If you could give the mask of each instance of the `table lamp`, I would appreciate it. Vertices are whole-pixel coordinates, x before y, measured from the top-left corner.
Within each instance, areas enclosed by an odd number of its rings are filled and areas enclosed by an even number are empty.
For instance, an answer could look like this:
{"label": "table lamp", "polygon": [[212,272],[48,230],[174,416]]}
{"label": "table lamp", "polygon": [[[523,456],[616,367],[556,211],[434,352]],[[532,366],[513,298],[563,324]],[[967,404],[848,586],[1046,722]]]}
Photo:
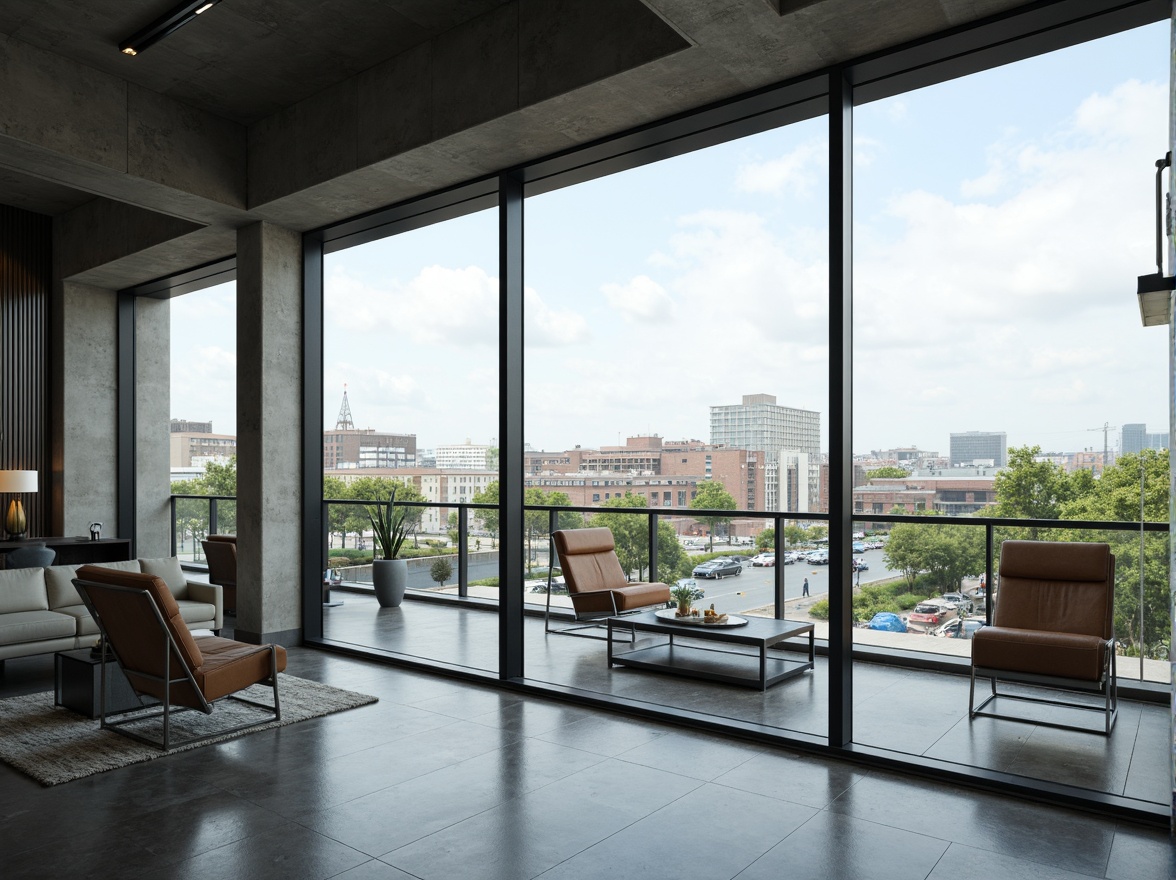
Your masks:
{"label": "table lamp", "polygon": [[[0,493],[34,493],[38,491],[38,472],[34,470],[0,470]],[[27,530],[27,521],[21,500],[14,497],[10,502],[5,520],[5,526],[9,540],[17,540],[23,538]]]}

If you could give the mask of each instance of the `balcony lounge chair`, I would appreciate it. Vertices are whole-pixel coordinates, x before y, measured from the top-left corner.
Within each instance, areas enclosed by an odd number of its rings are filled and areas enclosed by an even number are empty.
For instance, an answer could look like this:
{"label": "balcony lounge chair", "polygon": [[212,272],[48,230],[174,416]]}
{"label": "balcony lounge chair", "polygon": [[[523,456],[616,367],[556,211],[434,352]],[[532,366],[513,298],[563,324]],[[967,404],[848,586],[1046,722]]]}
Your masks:
{"label": "balcony lounge chair", "polygon": [[208,566],[209,582],[221,586],[223,593],[223,610],[235,614],[236,608],[237,548],[235,535],[209,535],[202,543]]}
{"label": "balcony lounge chair", "polygon": [[544,629],[550,633],[585,635],[578,631],[598,625],[600,621],[653,607],[665,607],[671,600],[669,587],[662,583],[629,582],[617,558],[613,535],[608,527],[553,531],[552,536],[560,565],[572,603],[576,621],[596,621],[584,625],[558,629],[550,628],[550,580]]}
{"label": "balcony lounge chair", "polygon": [[[978,629],[973,640],[969,717],[986,716],[1109,735],[1118,717],[1113,619],[1115,560],[1107,543],[1005,541],[1001,548],[998,595],[991,625]],[[999,696],[1003,699],[1015,699],[1103,712],[1105,729],[1099,731],[1051,720],[1038,720],[981,710]],[[997,680],[1097,693],[1105,698],[1102,706],[997,691]],[[991,694],[973,709],[976,677],[991,679]]]}
{"label": "balcony lounge chair", "polygon": [[[189,744],[281,720],[277,675],[286,668],[286,649],[276,645],[253,645],[213,636],[193,637],[183,622],[177,605],[162,577],[89,565],[79,568],[73,582],[101,631],[103,658],[100,704],[101,727],[167,751],[176,746]],[[111,652],[137,695],[158,700],[162,708],[146,717],[162,717],[162,736],[157,739],[126,727],[143,719],[143,714],[111,722],[106,714],[106,664]],[[216,701],[228,698],[265,710],[261,719],[173,742],[172,715],[187,708],[211,715]],[[262,683],[273,687],[272,706],[235,696],[242,689]]]}

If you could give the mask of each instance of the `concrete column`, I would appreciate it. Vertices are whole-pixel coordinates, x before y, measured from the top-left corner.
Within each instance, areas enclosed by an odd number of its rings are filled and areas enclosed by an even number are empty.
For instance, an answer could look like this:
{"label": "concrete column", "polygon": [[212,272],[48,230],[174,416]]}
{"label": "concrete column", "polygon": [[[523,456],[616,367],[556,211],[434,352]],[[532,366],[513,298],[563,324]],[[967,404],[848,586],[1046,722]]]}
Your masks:
{"label": "concrete column", "polygon": [[53,494],[51,532],[57,535],[86,535],[90,521],[104,522],[103,535],[117,538],[117,294],[110,290],[57,280],[54,285],[51,325],[52,349],[56,356],[51,394],[53,427],[51,487],[44,487]]}
{"label": "concrete column", "polygon": [[301,543],[302,320],[302,251],[300,234],[262,221],[238,230],[237,291],[238,579],[236,637],[242,641],[298,644],[301,639],[300,559]]}
{"label": "concrete column", "polygon": [[167,557],[171,552],[170,505],[170,458],[169,435],[170,411],[170,301],[139,297],[135,303],[135,392],[136,492],[135,511],[137,543],[136,550],[138,558]]}

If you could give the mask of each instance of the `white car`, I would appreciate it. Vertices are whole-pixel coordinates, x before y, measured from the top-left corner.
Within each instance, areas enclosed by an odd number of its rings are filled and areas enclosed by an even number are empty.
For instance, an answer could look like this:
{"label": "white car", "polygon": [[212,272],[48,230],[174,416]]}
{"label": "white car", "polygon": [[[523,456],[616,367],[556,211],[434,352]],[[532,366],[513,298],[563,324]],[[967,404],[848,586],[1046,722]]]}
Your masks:
{"label": "white car", "polygon": [[751,559],[750,564],[754,567],[758,566],[769,567],[774,567],[776,564],[776,557],[774,553],[769,552],[765,552],[759,554]]}

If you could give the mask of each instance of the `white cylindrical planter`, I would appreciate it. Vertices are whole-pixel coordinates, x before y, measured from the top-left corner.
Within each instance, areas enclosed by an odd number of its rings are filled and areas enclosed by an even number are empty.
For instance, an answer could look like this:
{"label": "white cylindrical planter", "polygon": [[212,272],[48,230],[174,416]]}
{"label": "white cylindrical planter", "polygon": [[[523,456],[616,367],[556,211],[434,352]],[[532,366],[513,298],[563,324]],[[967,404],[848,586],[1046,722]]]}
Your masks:
{"label": "white cylindrical planter", "polygon": [[380,607],[399,607],[404,599],[407,581],[407,560],[400,559],[392,560],[375,559],[373,563],[372,573],[374,590]]}

